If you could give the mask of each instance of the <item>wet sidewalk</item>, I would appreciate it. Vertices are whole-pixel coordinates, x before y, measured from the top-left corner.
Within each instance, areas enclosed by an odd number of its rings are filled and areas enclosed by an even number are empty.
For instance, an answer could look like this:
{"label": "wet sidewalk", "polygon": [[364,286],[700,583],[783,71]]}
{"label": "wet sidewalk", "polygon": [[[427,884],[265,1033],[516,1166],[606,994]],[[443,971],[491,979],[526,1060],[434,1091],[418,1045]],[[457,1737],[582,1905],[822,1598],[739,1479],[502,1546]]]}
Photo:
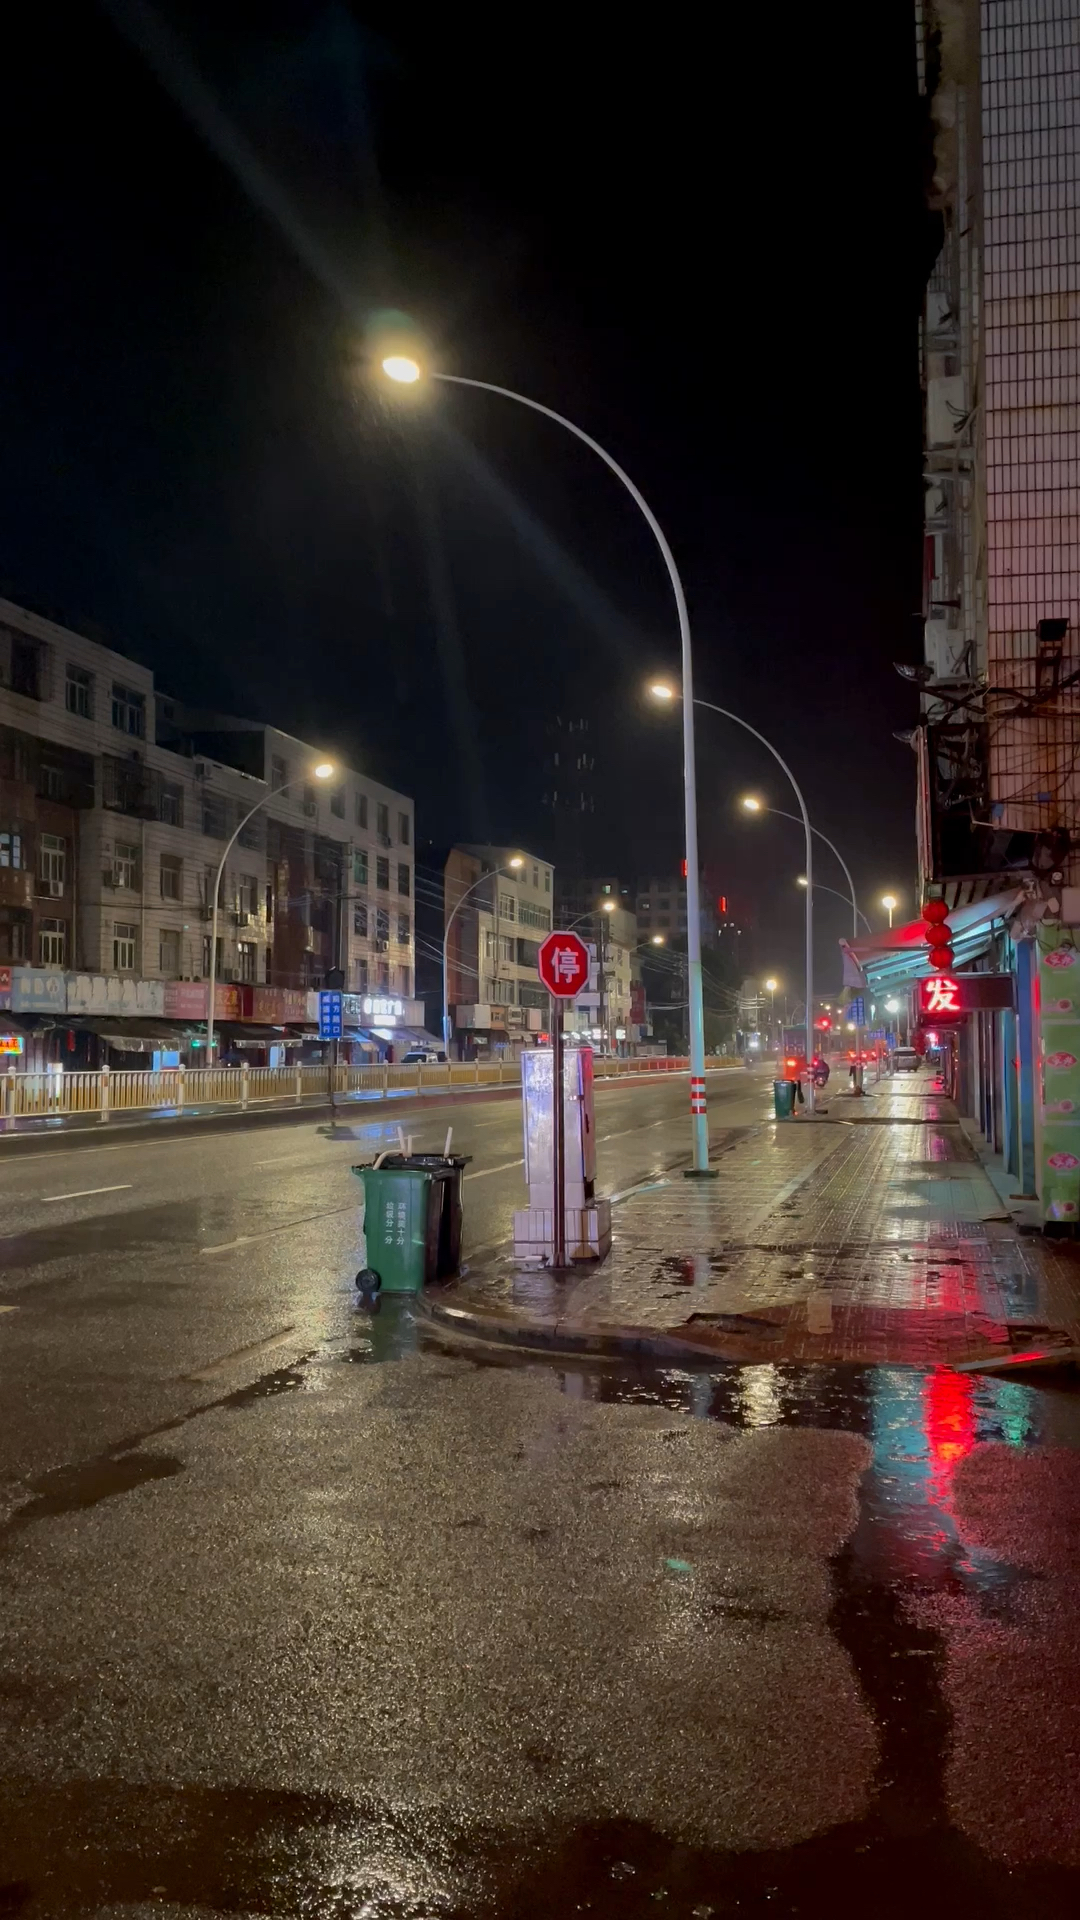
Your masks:
{"label": "wet sidewalk", "polygon": [[1080,1254],[1017,1233],[960,1126],[955,1108],[926,1081],[905,1076],[869,1087],[866,1099],[833,1093],[823,1114],[714,1134],[715,1181],[689,1181],[669,1171],[614,1199],[614,1244],[606,1262],[563,1278],[516,1267],[510,1253],[425,1296],[420,1309],[428,1320],[480,1337],[569,1352],[613,1353],[645,1349],[674,1359],[707,1355],[744,1361],[954,1363],[1080,1341]]}

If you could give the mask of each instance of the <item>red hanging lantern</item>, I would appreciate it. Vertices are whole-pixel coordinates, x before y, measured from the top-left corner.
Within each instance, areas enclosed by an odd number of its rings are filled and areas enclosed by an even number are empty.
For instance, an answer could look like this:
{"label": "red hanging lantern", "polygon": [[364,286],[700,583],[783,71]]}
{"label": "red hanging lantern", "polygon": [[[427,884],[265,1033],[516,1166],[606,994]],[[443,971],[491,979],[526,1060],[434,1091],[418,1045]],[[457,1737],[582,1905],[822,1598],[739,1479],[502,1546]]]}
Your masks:
{"label": "red hanging lantern", "polygon": [[940,944],[931,946],[929,956],[930,964],[936,973],[944,973],[951,972],[954,966],[954,954],[951,945]]}
{"label": "red hanging lantern", "polygon": [[930,925],[941,925],[946,922],[948,915],[948,908],[946,902],[941,899],[935,898],[927,901],[923,907],[922,914],[923,920]]}

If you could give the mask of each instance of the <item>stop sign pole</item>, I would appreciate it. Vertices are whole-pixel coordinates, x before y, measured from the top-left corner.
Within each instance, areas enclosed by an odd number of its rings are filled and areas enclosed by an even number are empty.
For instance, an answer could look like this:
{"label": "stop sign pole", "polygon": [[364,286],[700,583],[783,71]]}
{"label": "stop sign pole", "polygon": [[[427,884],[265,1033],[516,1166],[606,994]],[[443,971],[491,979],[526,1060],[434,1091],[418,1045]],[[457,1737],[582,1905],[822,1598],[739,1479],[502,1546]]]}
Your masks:
{"label": "stop sign pole", "polygon": [[563,1069],[564,1052],[563,1005],[565,1000],[574,998],[588,982],[589,952],[579,936],[572,932],[551,932],[538,949],[538,976],[551,995],[552,1063],[553,1212],[552,1267],[556,1272],[566,1269],[565,1194],[565,1131]]}

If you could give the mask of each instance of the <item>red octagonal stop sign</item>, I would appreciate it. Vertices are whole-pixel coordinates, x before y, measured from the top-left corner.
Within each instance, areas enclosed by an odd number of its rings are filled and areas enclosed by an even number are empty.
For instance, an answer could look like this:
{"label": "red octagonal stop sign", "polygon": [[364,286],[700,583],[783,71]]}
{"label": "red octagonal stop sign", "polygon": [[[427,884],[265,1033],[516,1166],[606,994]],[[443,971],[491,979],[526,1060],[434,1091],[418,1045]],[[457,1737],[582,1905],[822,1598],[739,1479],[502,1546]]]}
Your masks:
{"label": "red octagonal stop sign", "polygon": [[562,998],[573,998],[587,986],[589,971],[589,955],[587,947],[578,935],[572,932],[552,932],[543,940],[538,953],[538,971],[540,979],[553,995]]}

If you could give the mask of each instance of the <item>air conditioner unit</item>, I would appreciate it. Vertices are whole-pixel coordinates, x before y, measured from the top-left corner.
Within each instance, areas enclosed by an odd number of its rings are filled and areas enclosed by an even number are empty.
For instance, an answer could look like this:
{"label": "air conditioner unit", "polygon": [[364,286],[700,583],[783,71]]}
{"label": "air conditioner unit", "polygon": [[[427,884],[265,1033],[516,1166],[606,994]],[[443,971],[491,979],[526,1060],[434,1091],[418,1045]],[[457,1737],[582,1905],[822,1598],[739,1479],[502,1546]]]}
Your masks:
{"label": "air conditioner unit", "polygon": [[63,894],[63,883],[55,879],[41,879],[39,883],[39,894],[45,897],[60,898]]}
{"label": "air conditioner unit", "polygon": [[392,844],[390,834],[379,832],[376,836],[378,845],[384,848],[390,848]]}
{"label": "air conditioner unit", "polygon": [[376,939],[372,944],[376,953],[384,953],[388,951],[389,943],[389,939]]}
{"label": "air conditioner unit", "polygon": [[212,905],[204,904],[199,907],[198,912],[200,918],[205,921],[211,921],[213,917],[213,909]]}

